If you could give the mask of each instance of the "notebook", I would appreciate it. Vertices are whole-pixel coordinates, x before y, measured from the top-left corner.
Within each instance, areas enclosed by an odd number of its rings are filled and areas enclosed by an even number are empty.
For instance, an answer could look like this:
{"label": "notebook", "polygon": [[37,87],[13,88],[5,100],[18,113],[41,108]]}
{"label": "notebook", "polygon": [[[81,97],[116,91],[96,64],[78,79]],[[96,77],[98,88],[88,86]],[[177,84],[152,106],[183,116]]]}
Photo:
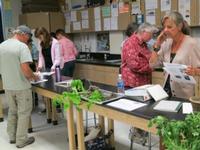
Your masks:
{"label": "notebook", "polygon": [[159,101],[156,105],[155,105],[153,109],[156,110],[162,111],[173,112],[178,112],[182,105],[182,102],[178,101],[164,100]]}
{"label": "notebook", "polygon": [[168,94],[164,91],[164,89],[158,84],[151,86],[147,88],[148,93],[152,96],[155,101],[157,101],[168,98]]}

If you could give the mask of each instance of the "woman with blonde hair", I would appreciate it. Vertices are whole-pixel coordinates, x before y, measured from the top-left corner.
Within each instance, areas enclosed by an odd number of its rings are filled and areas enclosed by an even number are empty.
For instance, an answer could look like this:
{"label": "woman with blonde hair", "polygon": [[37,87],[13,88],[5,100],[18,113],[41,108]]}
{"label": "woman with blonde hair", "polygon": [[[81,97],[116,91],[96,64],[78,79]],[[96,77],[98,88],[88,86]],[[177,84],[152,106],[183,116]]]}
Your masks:
{"label": "woman with blonde hair", "polygon": [[[174,11],[164,16],[162,20],[163,29],[159,36],[158,37],[156,42],[154,45],[154,51],[150,60],[150,64],[151,62],[153,67],[163,66],[163,62],[182,64],[189,66],[200,66],[200,47],[198,43],[195,39],[190,36],[189,37],[190,30],[186,21],[184,20],[182,15],[178,12]],[[184,98],[188,98],[194,95],[194,85],[186,83],[180,83],[175,81],[169,74],[165,73],[165,82],[164,87],[165,91],[169,94],[169,96]]]}

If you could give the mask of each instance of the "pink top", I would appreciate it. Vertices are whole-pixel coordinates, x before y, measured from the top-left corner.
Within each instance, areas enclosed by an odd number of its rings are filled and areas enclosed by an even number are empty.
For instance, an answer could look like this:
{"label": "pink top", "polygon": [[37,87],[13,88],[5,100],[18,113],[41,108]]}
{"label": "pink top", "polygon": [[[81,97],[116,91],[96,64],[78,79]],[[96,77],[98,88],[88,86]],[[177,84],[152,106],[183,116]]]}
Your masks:
{"label": "pink top", "polygon": [[143,85],[150,83],[152,69],[150,68],[149,61],[151,54],[150,50],[148,50],[146,43],[144,43],[141,41],[139,39],[134,33],[131,37],[126,40],[123,46],[122,53],[122,64],[121,69],[122,77],[125,83],[125,86],[135,87]]}
{"label": "pink top", "polygon": [[61,56],[63,59],[64,64],[66,62],[68,62],[76,59],[76,57],[78,54],[78,52],[75,46],[72,41],[65,37],[62,37],[59,41],[59,42],[61,46]]}

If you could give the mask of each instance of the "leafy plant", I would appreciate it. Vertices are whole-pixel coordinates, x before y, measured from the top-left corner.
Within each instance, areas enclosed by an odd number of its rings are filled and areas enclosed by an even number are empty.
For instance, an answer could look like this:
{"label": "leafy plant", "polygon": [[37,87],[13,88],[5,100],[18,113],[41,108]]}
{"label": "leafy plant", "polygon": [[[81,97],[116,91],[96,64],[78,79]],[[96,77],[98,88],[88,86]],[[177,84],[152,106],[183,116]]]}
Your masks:
{"label": "leafy plant", "polygon": [[87,97],[88,100],[87,103],[88,108],[90,108],[92,104],[100,101],[104,98],[102,93],[97,89],[93,90],[95,91],[85,90],[85,89],[81,80],[73,80],[71,83],[71,91],[66,91],[62,93],[63,94],[57,96],[53,98],[53,103],[54,105],[63,104],[65,110],[69,108],[70,106],[70,102],[72,102],[74,106],[78,109],[80,109],[79,106],[81,103],[82,97],[83,95]]}
{"label": "leafy plant", "polygon": [[172,120],[168,120],[168,119],[162,116],[156,116],[158,117],[152,119],[149,123],[149,127],[151,127],[154,125],[158,126],[157,127],[157,134],[162,137],[163,141],[164,144],[167,150],[200,150],[200,112],[198,113],[190,114],[186,116],[185,120],[181,121]]}

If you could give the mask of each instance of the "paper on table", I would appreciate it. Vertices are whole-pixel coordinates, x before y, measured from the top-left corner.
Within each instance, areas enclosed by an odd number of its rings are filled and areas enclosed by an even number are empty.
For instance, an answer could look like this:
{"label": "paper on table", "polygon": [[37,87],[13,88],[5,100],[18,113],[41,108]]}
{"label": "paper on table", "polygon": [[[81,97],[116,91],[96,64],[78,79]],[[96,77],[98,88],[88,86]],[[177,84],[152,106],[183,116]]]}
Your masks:
{"label": "paper on table", "polygon": [[146,104],[139,102],[134,101],[132,100],[124,99],[121,99],[117,100],[113,102],[108,103],[107,105],[110,106],[121,109],[125,110],[130,111],[137,109],[146,105]]}
{"label": "paper on table", "polygon": [[188,103],[186,102],[182,104],[182,108],[183,114],[188,114],[193,113],[193,108],[191,103]]}
{"label": "paper on table", "polygon": [[43,80],[34,81],[30,81],[31,84],[38,84],[39,83],[49,81],[46,79],[41,79]]}
{"label": "paper on table", "polygon": [[39,72],[44,76],[49,76],[55,73],[56,72],[51,71],[53,72]]}

